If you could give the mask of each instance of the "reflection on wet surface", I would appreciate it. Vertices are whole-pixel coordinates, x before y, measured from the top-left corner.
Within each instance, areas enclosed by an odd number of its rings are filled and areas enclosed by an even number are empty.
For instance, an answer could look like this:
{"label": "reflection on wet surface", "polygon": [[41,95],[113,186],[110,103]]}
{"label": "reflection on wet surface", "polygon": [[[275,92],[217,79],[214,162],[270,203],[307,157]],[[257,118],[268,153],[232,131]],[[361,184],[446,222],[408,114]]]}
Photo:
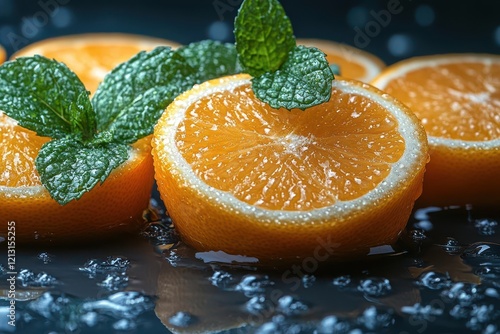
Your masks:
{"label": "reflection on wet surface", "polygon": [[[33,249],[18,246],[16,250],[16,330],[21,333],[139,333],[145,331],[155,333],[191,333],[212,332],[235,333],[428,333],[443,332],[498,333],[500,329],[500,249],[499,213],[454,208],[445,210],[434,208],[416,211],[404,234],[396,245],[376,247],[366,259],[348,263],[325,263],[309,260],[274,268],[260,266],[256,259],[217,252],[199,253],[179,242],[167,216],[153,202],[154,209],[146,215],[148,222],[140,236],[107,244],[68,249],[54,248]],[[7,298],[9,283],[5,258],[0,260],[2,266],[0,312],[0,332],[13,332],[14,328],[8,325],[9,303]],[[3,244],[2,255],[7,253]]]}

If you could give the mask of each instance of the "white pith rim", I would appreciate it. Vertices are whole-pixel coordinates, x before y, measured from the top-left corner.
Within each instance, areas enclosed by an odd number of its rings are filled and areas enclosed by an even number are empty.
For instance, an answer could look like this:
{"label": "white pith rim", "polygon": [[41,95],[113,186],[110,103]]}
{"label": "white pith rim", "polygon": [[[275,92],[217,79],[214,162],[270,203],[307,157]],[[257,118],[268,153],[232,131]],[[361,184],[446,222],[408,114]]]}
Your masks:
{"label": "white pith rim", "polygon": [[303,222],[321,220],[333,216],[340,218],[347,215],[360,208],[375,202],[389,195],[408,181],[414,173],[409,171],[424,168],[421,164],[422,147],[416,134],[421,131],[414,122],[398,105],[393,103],[388,95],[381,96],[359,86],[355,86],[341,80],[334,80],[332,86],[347,93],[358,93],[375,101],[391,112],[399,123],[399,130],[406,143],[406,149],[399,161],[395,163],[386,179],[382,182],[382,186],[377,187],[358,199],[347,201],[340,201],[327,207],[305,211],[285,211],[264,209],[252,206],[238,199],[231,194],[209,186],[197,177],[190,166],[177,149],[177,145],[171,145],[167,143],[175,143],[176,130],[190,105],[205,96],[250,83],[250,77],[242,76],[238,79],[217,79],[220,84],[207,85],[207,83],[196,86],[189,92],[182,95],[171,104],[162,118],[167,118],[167,126],[157,127],[154,138],[156,150],[161,146],[163,151],[158,154],[162,159],[169,159],[175,168],[174,174],[179,174],[180,179],[186,180],[186,185],[207,196],[219,204],[241,214],[272,221],[279,224],[282,220]]}

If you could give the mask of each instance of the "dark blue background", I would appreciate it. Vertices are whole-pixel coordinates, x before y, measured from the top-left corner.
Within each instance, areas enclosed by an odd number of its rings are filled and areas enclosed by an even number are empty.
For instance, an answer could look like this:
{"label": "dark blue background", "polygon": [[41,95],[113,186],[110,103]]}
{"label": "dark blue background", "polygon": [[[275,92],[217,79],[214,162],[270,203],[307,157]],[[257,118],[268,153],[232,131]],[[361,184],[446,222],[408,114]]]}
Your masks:
{"label": "dark blue background", "polygon": [[[281,2],[290,17],[297,37],[313,37],[330,39],[357,46],[374,53],[389,63],[414,55],[455,52],[477,52],[500,53],[500,1],[428,1],[408,0],[352,1],[286,0]],[[11,53],[25,44],[52,36],[89,32],[126,32],[143,34],[171,39],[183,43],[209,38],[232,41],[232,24],[241,0],[169,1],[138,0],[133,1],[57,0],[0,0],[0,43]],[[400,11],[379,24],[375,17],[392,4]],[[368,42],[359,43],[358,30],[365,32],[371,28]],[[55,11],[50,11],[54,4],[59,8]]]}

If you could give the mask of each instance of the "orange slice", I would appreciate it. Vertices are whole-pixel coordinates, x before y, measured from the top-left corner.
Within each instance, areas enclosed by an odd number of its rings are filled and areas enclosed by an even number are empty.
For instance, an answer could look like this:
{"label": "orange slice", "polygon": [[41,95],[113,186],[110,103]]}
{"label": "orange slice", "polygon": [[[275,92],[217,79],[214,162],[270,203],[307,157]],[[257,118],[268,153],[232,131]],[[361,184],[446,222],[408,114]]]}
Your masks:
{"label": "orange slice", "polygon": [[374,80],[373,84],[399,99],[410,107],[422,121],[428,135],[431,160],[427,168],[424,184],[424,191],[418,205],[436,205],[440,206],[472,204],[478,206],[491,206],[498,205],[500,198],[500,179],[497,174],[500,169],[500,56],[496,55],[464,54],[460,55],[440,55],[415,58],[403,61],[389,67]]}
{"label": "orange slice", "polygon": [[[62,206],[50,198],[48,193],[41,184],[34,165],[34,160],[40,148],[48,139],[39,137],[35,133],[17,126],[16,122],[0,112],[0,216],[4,221],[0,226],[0,236],[7,236],[7,221],[16,222],[16,242],[54,241],[71,243],[112,236],[119,232],[136,231],[140,226],[143,211],[148,207],[151,189],[154,181],[152,157],[150,155],[150,137],[137,142],[130,151],[130,158],[109,176],[103,184],[93,189],[79,200]],[[26,56],[38,54],[65,62],[80,78],[86,87],[93,92],[107,73],[120,63],[127,60],[140,51],[152,49],[158,45],[178,45],[170,41],[135,35],[104,34],[75,35],[49,39],[32,44],[16,53],[13,57]]]}
{"label": "orange slice", "polygon": [[95,33],[91,34],[70,35],[43,40],[29,45],[12,55],[11,59],[24,56],[31,56],[36,54],[55,59],[66,64],[84,83],[89,91],[95,92],[98,85],[109,71],[119,64],[126,61],[139,52],[144,50],[147,51],[151,50],[158,46],[170,46],[176,48],[179,44],[169,40],[139,35],[130,34],[108,33]]}
{"label": "orange slice", "polygon": [[0,64],[2,64],[6,59],[6,52],[4,48],[0,45]]}
{"label": "orange slice", "polygon": [[130,158],[117,169],[113,171],[105,182],[83,195],[81,199],[62,206],[52,199],[46,189],[42,186],[34,165],[34,160],[40,148],[47,140],[26,129],[20,127],[10,118],[0,112],[0,216],[4,222],[0,225],[0,235],[7,237],[8,222],[14,222],[16,239],[18,243],[51,241],[73,243],[113,236],[118,233],[131,232],[139,229],[143,211],[147,208],[153,183],[152,159],[150,153],[150,138],[145,138],[134,144],[130,152]]}
{"label": "orange slice", "polygon": [[250,76],[237,75],[206,82],[179,96],[168,108],[157,124],[152,144],[156,178],[161,196],[173,221],[183,240],[198,250],[220,250],[227,253],[255,257],[263,261],[278,259],[293,260],[310,257],[329,259],[367,254],[371,247],[394,242],[406,224],[415,200],[420,195],[424,170],[427,159],[427,145],[425,133],[417,118],[402,104],[371,86],[353,80],[334,80],[331,101],[307,110],[275,110],[255,98],[250,86]]}
{"label": "orange slice", "polygon": [[385,66],[384,62],[376,56],[370,53],[349,45],[326,40],[314,39],[297,39],[297,44],[308,46],[315,47],[321,50],[327,55],[327,59],[330,64],[337,64],[340,68],[340,72],[342,77],[360,80],[364,82],[368,82],[378,75]]}

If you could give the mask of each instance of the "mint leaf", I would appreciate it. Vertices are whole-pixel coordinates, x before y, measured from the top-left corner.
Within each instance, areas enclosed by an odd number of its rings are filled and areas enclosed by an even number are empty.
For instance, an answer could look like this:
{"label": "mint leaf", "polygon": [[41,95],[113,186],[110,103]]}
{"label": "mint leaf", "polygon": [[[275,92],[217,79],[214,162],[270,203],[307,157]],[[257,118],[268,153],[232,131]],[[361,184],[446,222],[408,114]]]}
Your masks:
{"label": "mint leaf", "polygon": [[291,23],[280,3],[276,0],[245,0],[242,4],[236,17],[234,35],[235,33],[236,47],[240,60],[246,72],[255,77],[265,73],[278,70],[287,58],[289,52],[295,47],[296,43]]}
{"label": "mint leaf", "polygon": [[154,125],[168,104],[178,95],[191,87],[196,80],[197,75],[196,70],[189,66],[182,56],[167,47],[159,47],[150,52],[141,52],[128,61],[117,66],[112,72],[108,74],[98,88],[92,100],[93,105],[97,115],[97,124],[98,131],[110,131],[113,135],[113,141],[121,143],[132,143],[143,137],[152,133]]}
{"label": "mint leaf", "polygon": [[238,56],[234,44],[226,43],[222,43],[217,41],[207,40],[193,43],[186,46],[181,47],[175,51],[180,54],[192,68],[196,69],[198,74],[197,83],[201,83],[205,81],[227,75],[236,74],[241,72],[241,67],[238,61]]}
{"label": "mint leaf", "polygon": [[69,119],[72,133],[80,134],[83,141],[88,141],[94,138],[96,134],[96,117],[87,92],[86,91],[81,93],[73,103],[71,103],[69,113]]}
{"label": "mint leaf", "polygon": [[267,103],[274,108],[278,108],[283,107],[289,110],[294,108],[305,109],[318,104],[328,101],[331,95],[331,85],[334,78],[333,74],[323,52],[315,48],[310,48],[302,46],[297,46],[289,55],[288,59],[278,71],[265,73],[261,76],[252,79],[252,87],[255,94],[258,98]]}
{"label": "mint leaf", "polygon": [[17,120],[20,125],[35,132],[39,135],[54,138],[62,138],[70,134],[74,134],[87,136],[95,131],[95,116],[89,102],[89,94],[79,79],[65,64],[40,56],[16,58],[16,60],[4,63],[0,68],[0,108],[9,116]]}
{"label": "mint leaf", "polygon": [[36,159],[36,167],[41,177],[41,181],[55,200],[62,205],[79,198],[86,192],[93,188],[96,184],[105,180],[111,171],[128,159],[128,146],[124,144],[104,144],[96,146],[85,145],[75,139],[69,138],[51,140],[42,146]]}

